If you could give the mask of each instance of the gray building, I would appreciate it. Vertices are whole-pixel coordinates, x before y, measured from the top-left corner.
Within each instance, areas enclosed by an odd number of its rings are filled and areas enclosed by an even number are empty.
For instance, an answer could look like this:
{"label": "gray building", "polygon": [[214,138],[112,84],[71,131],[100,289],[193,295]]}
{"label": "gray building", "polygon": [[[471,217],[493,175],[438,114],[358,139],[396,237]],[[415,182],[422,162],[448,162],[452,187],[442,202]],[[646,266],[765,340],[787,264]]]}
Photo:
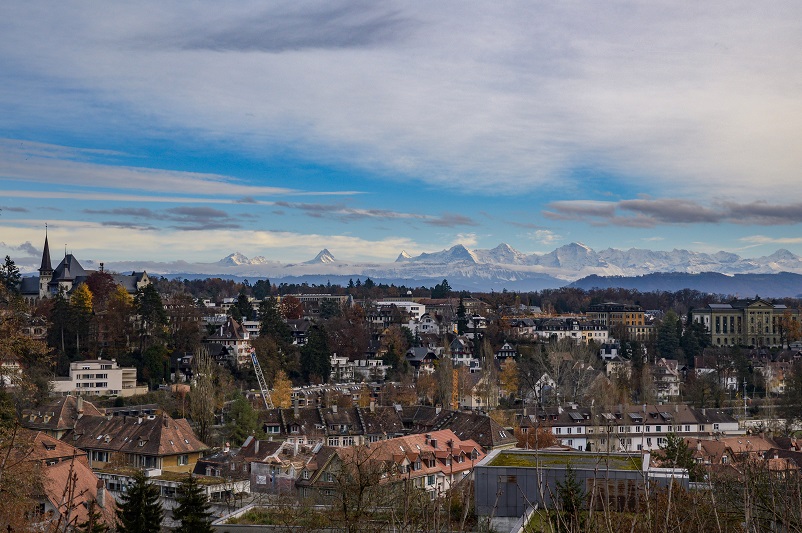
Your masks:
{"label": "gray building", "polygon": [[650,454],[595,453],[557,450],[541,450],[499,449],[488,454],[474,469],[476,510],[479,516],[519,518],[535,505],[540,509],[554,507],[558,492],[558,483],[565,483],[568,464],[572,467],[574,477],[580,484],[585,496],[585,504],[587,508],[635,511],[647,490],[668,486],[673,481],[687,488],[689,481],[687,470],[655,468],[650,465]]}

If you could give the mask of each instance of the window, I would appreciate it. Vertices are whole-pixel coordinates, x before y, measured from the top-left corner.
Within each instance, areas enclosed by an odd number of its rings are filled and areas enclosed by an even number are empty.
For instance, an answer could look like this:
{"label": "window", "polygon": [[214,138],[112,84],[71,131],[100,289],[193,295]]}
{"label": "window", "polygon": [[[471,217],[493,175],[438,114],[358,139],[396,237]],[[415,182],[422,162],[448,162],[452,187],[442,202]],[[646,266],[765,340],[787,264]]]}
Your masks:
{"label": "window", "polygon": [[188,465],[188,454],[183,454],[178,456],[178,463],[176,463],[180,466],[183,466]]}
{"label": "window", "polygon": [[691,430],[691,426],[689,425],[685,425],[685,430],[686,432],[690,432]]}
{"label": "window", "polygon": [[303,470],[302,475],[302,479],[306,480],[310,479],[310,472],[307,470]]}
{"label": "window", "polygon": [[435,475],[428,475],[427,478],[427,485],[431,485],[430,486],[435,484]]}
{"label": "window", "polygon": [[655,431],[657,432],[661,432],[662,430],[662,426],[656,426],[656,427]]}
{"label": "window", "polygon": [[720,430],[719,429],[719,424],[713,424],[713,429],[716,431]]}

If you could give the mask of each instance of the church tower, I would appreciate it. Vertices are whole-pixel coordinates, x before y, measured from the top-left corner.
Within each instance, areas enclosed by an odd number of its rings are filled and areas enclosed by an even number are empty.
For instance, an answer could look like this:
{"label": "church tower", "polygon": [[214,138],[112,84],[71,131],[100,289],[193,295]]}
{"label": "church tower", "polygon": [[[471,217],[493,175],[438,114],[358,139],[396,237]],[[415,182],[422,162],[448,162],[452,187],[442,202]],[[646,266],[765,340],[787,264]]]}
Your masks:
{"label": "church tower", "polygon": [[46,229],[46,234],[41,264],[39,270],[39,298],[48,298],[48,286],[52,278],[54,272],[51,263],[47,233],[47,226]]}

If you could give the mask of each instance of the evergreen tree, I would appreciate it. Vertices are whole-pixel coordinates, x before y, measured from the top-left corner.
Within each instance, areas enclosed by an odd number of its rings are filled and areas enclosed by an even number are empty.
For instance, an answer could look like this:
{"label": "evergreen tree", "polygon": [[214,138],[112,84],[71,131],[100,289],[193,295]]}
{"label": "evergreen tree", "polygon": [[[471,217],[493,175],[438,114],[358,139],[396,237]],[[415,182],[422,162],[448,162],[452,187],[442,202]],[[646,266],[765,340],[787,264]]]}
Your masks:
{"label": "evergreen tree", "polygon": [[680,345],[680,340],[677,332],[679,323],[679,319],[674,311],[670,310],[665,315],[657,331],[657,349],[661,357],[668,359],[676,358],[677,352]]}
{"label": "evergreen tree", "polygon": [[248,297],[243,290],[239,293],[235,307],[237,308],[241,316],[242,320],[251,320],[253,313],[253,307]]}
{"label": "evergreen tree", "polygon": [[696,463],[693,457],[693,453],[684,438],[672,432],[667,434],[664,444],[660,446],[660,451],[655,454],[660,461],[660,466],[668,468],[684,468],[688,470],[689,476],[691,481],[700,481],[703,475],[700,471],[700,465]]}
{"label": "evergreen tree", "polygon": [[105,533],[110,529],[103,520],[103,518],[96,500],[92,499],[88,504],[87,509],[87,516],[86,520],[76,526],[75,531],[79,533]]}
{"label": "evergreen tree", "polygon": [[140,352],[148,346],[156,339],[161,338],[166,332],[166,327],[168,322],[168,318],[161,298],[157,290],[154,285],[149,284],[138,291],[135,301],[137,312],[140,317]]}
{"label": "evergreen tree", "polygon": [[237,446],[241,445],[248,436],[254,435],[259,437],[260,435],[258,415],[249,401],[241,395],[239,395],[232,403],[229,412],[229,422],[228,427],[229,437],[233,444]]}
{"label": "evergreen tree", "polygon": [[301,349],[301,369],[304,379],[308,382],[311,377],[315,376],[323,382],[327,382],[330,376],[331,370],[331,355],[329,350],[327,336],[322,326],[315,325],[309,329],[308,342]]}
{"label": "evergreen tree", "polygon": [[158,487],[149,483],[143,471],[137,471],[133,477],[133,483],[121,497],[117,512],[118,523],[117,528],[120,533],[160,533],[163,515],[163,509],[159,500],[160,492]]}
{"label": "evergreen tree", "polygon": [[467,328],[467,315],[463,300],[463,296],[461,293],[458,306],[456,314],[457,318],[457,331],[459,335],[463,335]]}
{"label": "evergreen tree", "polygon": [[580,513],[584,500],[585,495],[581,483],[577,480],[576,475],[570,463],[567,463],[565,471],[565,478],[561,481],[557,481],[557,490],[562,518],[558,518],[557,527],[557,531],[581,531],[584,529]]}
{"label": "evergreen tree", "polygon": [[252,293],[254,297],[258,300],[263,300],[269,296],[271,292],[271,286],[269,280],[265,279],[266,280],[259,280],[253,285],[252,289]]}
{"label": "evergreen tree", "polygon": [[173,518],[181,524],[174,530],[179,533],[211,533],[215,530],[211,527],[211,517],[210,506],[207,496],[199,484],[194,476],[190,474],[182,483],[178,490],[177,501],[178,505],[173,511]]}
{"label": "evergreen tree", "polygon": [[260,330],[260,336],[264,336],[272,338],[280,347],[288,345],[292,342],[292,333],[289,327],[282,317],[278,303],[275,297],[271,297],[261,302],[259,310],[259,319],[261,323]]}
{"label": "evergreen tree", "polygon": [[0,284],[4,285],[9,292],[14,293],[19,292],[19,284],[21,280],[21,275],[16,265],[9,255],[6,255],[4,262],[0,267]]}

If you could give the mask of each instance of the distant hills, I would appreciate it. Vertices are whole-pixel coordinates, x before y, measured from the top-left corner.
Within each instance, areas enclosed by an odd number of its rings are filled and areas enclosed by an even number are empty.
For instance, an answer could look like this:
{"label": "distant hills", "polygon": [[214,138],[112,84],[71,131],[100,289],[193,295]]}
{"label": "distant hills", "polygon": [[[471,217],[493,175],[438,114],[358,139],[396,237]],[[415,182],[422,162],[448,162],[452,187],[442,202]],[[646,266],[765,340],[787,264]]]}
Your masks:
{"label": "distant hills", "polygon": [[502,242],[493,249],[470,249],[460,244],[444,250],[413,255],[401,250],[395,261],[371,263],[342,261],[325,248],[314,258],[302,263],[286,263],[260,256],[250,258],[237,251],[214,263],[194,263],[182,262],[160,263],[143,261],[106,263],[106,267],[117,271],[142,270],[171,277],[221,276],[240,279],[269,278],[275,282],[346,283],[350,279],[371,277],[375,282],[431,286],[445,278],[454,289],[530,291],[570,285],[582,288],[605,287],[625,287],[646,291],[691,288],[705,292],[753,296],[757,294],[768,297],[802,295],[802,258],[782,248],[771,255],[755,258],[743,258],[736,254],[723,251],[711,254],[678,249],[665,251],[632,248],[625,250],[609,248],[598,252],[581,243],[571,243],[544,254],[525,254]]}

